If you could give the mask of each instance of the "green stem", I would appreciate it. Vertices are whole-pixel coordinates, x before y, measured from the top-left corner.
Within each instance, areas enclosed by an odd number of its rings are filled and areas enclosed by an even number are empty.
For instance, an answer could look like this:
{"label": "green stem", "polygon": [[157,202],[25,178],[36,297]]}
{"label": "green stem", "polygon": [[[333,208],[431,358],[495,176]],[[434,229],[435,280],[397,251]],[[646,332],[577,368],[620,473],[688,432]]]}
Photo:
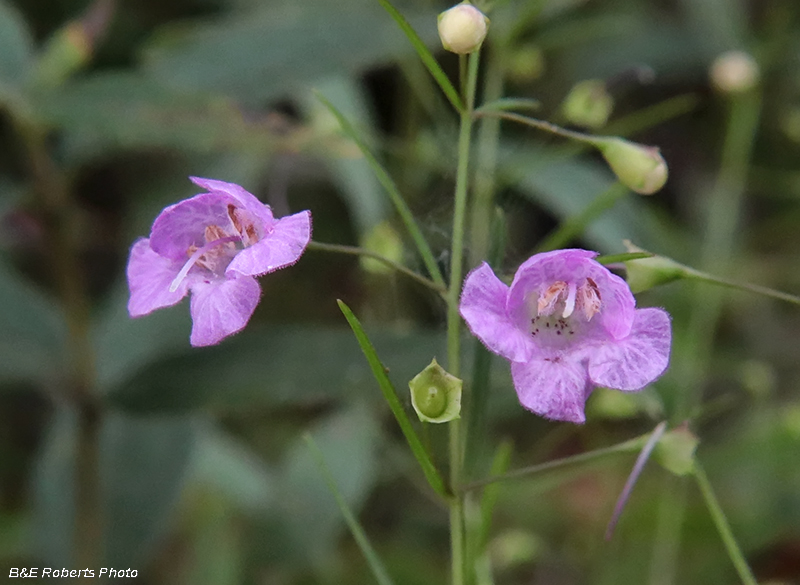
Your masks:
{"label": "green stem", "polygon": [[447,300],[446,289],[433,281],[386,257],[363,248],[351,246],[310,241],[308,245],[308,249],[312,250],[337,253],[349,255],[368,257],[378,261],[438,293]]}
{"label": "green stem", "polygon": [[99,438],[102,419],[99,405],[92,391],[95,380],[94,353],[90,336],[89,301],[72,234],[76,233],[76,221],[69,189],[63,174],[49,155],[44,131],[25,120],[16,117],[15,125],[25,147],[32,181],[41,206],[52,270],[61,299],[69,336],[68,348],[72,369],[66,398],[76,406],[78,413],[76,466],[75,524],[74,528],[75,558],[78,566],[95,566],[99,563],[103,529],[102,517],[98,504],[101,500],[99,473]]}
{"label": "green stem", "polygon": [[599,140],[597,137],[569,130],[546,121],[510,112],[495,110],[479,110],[474,111],[474,117],[479,118],[490,117],[504,119],[525,125],[556,135],[590,145],[595,147]]}
{"label": "green stem", "polygon": [[[761,111],[761,96],[757,90],[751,93],[732,97],[720,163],[715,185],[709,197],[699,267],[701,272],[714,271],[727,272],[737,249],[737,232],[755,138]],[[702,287],[698,284],[694,288],[692,306],[685,343],[675,347],[676,385],[683,390],[677,398],[674,419],[684,420],[696,412],[707,376],[708,364],[712,355],[714,336],[725,297],[719,289]],[[660,566],[652,571],[651,584],[670,585],[673,581],[667,577],[675,574],[682,528],[675,518],[684,518],[685,500],[678,509],[673,509],[671,513],[662,515],[660,522],[666,524],[658,529],[666,536],[655,543],[654,558]],[[674,501],[673,487],[665,486],[661,498]]]}
{"label": "green stem", "polygon": [[692,279],[731,288],[758,294],[779,300],[800,305],[800,297],[795,295],[779,291],[755,284],[738,282],[687,268],[687,273]]}
{"label": "green stem", "polygon": [[706,475],[699,463],[695,462],[694,476],[716,527],[725,546],[727,552],[742,582],[746,585],[757,585],[757,582],[733,534],[724,512],[720,506]]}
{"label": "green stem", "polygon": [[[452,243],[450,282],[448,292],[447,331],[448,372],[458,378],[460,367],[460,316],[458,310],[458,302],[461,289],[465,223],[468,189],[469,165],[474,103],[479,60],[479,52],[469,54],[465,98],[466,109],[461,112],[455,194]],[[454,494],[450,504],[451,556],[452,585],[465,585],[465,547],[464,504],[463,494]],[[450,481],[451,487],[459,484],[461,479],[463,453],[459,419],[449,423],[449,435]]]}
{"label": "green stem", "polygon": [[653,434],[649,434],[615,445],[560,459],[522,468],[503,474],[468,483],[458,488],[457,493],[471,491],[493,483],[522,478],[579,464],[593,462],[614,454],[633,453],[640,451]]}

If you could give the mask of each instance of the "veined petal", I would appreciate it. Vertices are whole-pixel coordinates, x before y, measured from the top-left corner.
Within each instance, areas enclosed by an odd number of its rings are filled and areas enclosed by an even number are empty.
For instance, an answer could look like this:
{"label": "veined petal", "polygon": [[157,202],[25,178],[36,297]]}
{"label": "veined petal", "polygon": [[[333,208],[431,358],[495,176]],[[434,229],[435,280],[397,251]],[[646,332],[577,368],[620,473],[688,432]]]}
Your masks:
{"label": "veined petal", "polygon": [[577,423],[585,422],[584,407],[587,393],[587,375],[583,364],[569,360],[535,358],[527,363],[511,363],[512,379],[521,404],[527,409],[546,418]]}
{"label": "veined petal", "polygon": [[633,324],[630,334],[625,338],[618,340],[607,340],[586,353],[589,359],[588,370],[590,379],[596,384],[620,390],[631,391],[639,390],[659,377],[667,368],[669,361],[671,338],[671,327],[669,315],[661,309],[648,308],[636,310]]}
{"label": "veined petal", "polygon": [[196,177],[189,177],[192,182],[210,192],[222,192],[232,197],[238,201],[242,207],[260,219],[266,227],[270,226],[274,220],[273,215],[269,206],[263,203],[256,197],[237,184],[211,179]]}
{"label": "veined petal", "polygon": [[261,292],[258,282],[251,276],[238,276],[238,277],[208,282],[204,281],[196,281],[191,285],[192,291],[190,308],[193,324],[190,341],[193,346],[204,346],[216,344],[226,337],[242,330],[252,315],[258,303]]}
{"label": "veined petal", "polygon": [[259,242],[239,252],[229,265],[226,274],[235,272],[245,275],[261,275],[294,264],[303,253],[311,237],[311,216],[309,211],[304,211],[299,213],[281,218],[273,225],[272,232],[267,235]]}
{"label": "veined petal", "polygon": [[532,343],[527,336],[527,330],[520,329],[506,314],[506,301],[509,288],[499,280],[487,263],[483,263],[467,276],[460,300],[460,312],[473,334],[477,337],[492,351],[514,362],[528,361],[534,349]]}
{"label": "veined petal", "polygon": [[172,260],[183,261],[187,258],[187,250],[190,246],[201,247],[206,243],[205,234],[207,226],[216,225],[224,229],[228,227],[231,222],[228,212],[228,205],[239,202],[227,194],[209,193],[196,196],[165,208],[156,219],[153,225],[150,238],[151,246],[155,252]]}
{"label": "veined petal", "polygon": [[187,281],[183,281],[173,293],[169,291],[170,285],[181,268],[181,264],[159,255],[150,247],[150,240],[141,237],[134,244],[131,251],[127,268],[127,279],[131,295],[128,304],[128,310],[131,317],[137,317],[145,315],[159,308],[175,305],[188,293]]}

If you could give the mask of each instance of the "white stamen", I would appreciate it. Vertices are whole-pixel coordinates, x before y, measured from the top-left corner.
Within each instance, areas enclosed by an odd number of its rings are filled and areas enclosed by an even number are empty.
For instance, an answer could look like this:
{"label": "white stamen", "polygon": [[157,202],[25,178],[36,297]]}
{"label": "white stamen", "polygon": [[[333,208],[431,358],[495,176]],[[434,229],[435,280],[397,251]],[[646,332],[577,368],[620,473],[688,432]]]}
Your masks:
{"label": "white stamen", "polygon": [[219,245],[231,242],[241,241],[240,236],[228,236],[210,242],[198,249],[193,253],[181,269],[169,287],[169,292],[175,292],[178,288],[183,280],[186,276],[191,268],[197,261],[202,256],[211,249]]}
{"label": "white stamen", "polygon": [[565,307],[561,317],[568,318],[573,312],[575,308],[576,300],[577,287],[574,282],[570,282],[568,286],[567,297],[565,301]]}

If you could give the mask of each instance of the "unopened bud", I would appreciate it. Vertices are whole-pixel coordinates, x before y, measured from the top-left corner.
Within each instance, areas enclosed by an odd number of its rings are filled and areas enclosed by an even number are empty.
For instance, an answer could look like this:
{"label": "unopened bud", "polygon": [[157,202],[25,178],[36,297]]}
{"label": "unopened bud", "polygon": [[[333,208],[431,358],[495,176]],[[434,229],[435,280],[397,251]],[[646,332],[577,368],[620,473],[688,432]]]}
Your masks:
{"label": "unopened bud", "polygon": [[409,382],[409,386],[411,393],[412,406],[421,420],[426,422],[441,423],[460,418],[462,384],[461,380],[449,374],[433,359],[429,365]]}
{"label": "unopened bud", "polygon": [[662,188],[668,179],[668,171],[666,163],[660,153],[658,148],[645,146],[627,141],[620,138],[613,137],[598,139],[595,143],[620,182],[635,192],[646,195],[653,194]]}
{"label": "unopened bud", "polygon": [[663,467],[675,475],[684,476],[694,472],[695,452],[699,442],[698,438],[684,425],[673,430],[663,435],[656,446],[654,455]]}
{"label": "unopened bud", "polygon": [[724,93],[743,93],[753,88],[758,82],[760,74],[758,65],[752,56],[742,51],[734,50],[719,55],[714,61],[710,69],[710,77],[713,84],[718,90]]}
{"label": "unopened bud", "polygon": [[[647,290],[656,286],[691,276],[687,267],[667,257],[655,255],[651,257],[625,261],[628,284],[633,294]],[[624,243],[629,253],[647,252],[626,240]]]}
{"label": "unopened bud", "polygon": [[444,48],[449,51],[459,54],[466,54],[471,53],[479,49],[487,33],[489,20],[482,12],[469,3],[465,1],[440,14],[438,18],[438,29],[440,38]]}
{"label": "unopened bud", "polygon": [[613,99],[607,90],[605,82],[601,80],[588,80],[577,83],[571,90],[562,104],[562,113],[569,122],[581,126],[594,129],[600,128],[605,125],[613,109]]}

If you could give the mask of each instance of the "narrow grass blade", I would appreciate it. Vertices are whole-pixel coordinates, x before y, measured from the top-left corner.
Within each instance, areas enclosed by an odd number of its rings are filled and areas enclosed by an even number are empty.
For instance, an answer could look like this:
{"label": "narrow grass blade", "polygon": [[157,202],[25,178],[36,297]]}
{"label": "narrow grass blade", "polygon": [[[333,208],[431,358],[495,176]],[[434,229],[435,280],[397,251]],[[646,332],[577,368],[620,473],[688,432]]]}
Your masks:
{"label": "narrow grass blade", "polygon": [[639,455],[631,472],[616,503],[612,517],[608,523],[605,535],[606,541],[610,540],[632,491],[653,450],[665,431],[667,426],[666,422],[661,422],[656,427]]}
{"label": "narrow grass blade", "polygon": [[424,447],[398,397],[396,391],[388,377],[385,369],[359,321],[347,305],[342,300],[337,300],[340,308],[352,329],[390,408],[395,416],[410,447],[429,483],[436,492],[444,497],[449,497],[442,478]]}
{"label": "narrow grass blade", "polygon": [[[480,508],[481,514],[481,522],[479,540],[479,554],[488,542],[493,513],[499,494],[499,484],[495,483],[486,486],[482,495]],[[498,447],[493,460],[490,472],[490,476],[497,476],[506,473],[510,464],[513,447],[511,441],[505,440]]]}
{"label": "narrow grass blade", "polygon": [[341,494],[319,448],[310,434],[306,433],[304,439],[308,446],[309,450],[319,469],[328,487],[332,493],[341,512],[353,536],[367,561],[379,585],[394,585],[383,563],[372,546],[362,527]]}
{"label": "narrow grass blade", "polygon": [[341,112],[323,96],[317,92],[317,97],[329,110],[336,118],[345,134],[357,145],[375,174],[377,178],[388,194],[414,242],[433,281],[444,288],[445,283],[430,247],[424,237],[409,208],[391,177],[372,153],[353,126]]}
{"label": "narrow grass blade", "polygon": [[420,37],[413,29],[406,19],[400,13],[388,0],[378,0],[379,2],[395,21],[408,38],[424,64],[441,88],[447,98],[456,110],[460,112],[464,109],[463,103],[457,91],[432,54]]}

